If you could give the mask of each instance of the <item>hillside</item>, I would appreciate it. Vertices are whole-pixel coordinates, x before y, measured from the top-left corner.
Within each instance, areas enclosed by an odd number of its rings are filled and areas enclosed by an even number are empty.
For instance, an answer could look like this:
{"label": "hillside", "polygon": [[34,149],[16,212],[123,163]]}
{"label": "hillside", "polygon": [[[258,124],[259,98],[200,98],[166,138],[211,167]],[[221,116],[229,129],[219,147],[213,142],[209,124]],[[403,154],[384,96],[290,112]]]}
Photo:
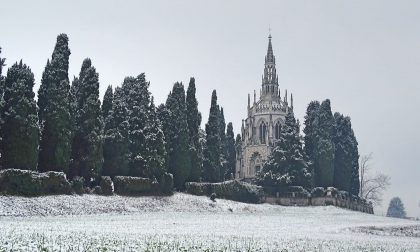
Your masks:
{"label": "hillside", "polygon": [[103,249],[133,251],[152,250],[169,251],[186,249],[190,251],[215,250],[251,250],[324,251],[420,251],[420,222],[381,217],[332,207],[286,207],[263,204],[259,205],[241,203],[225,200],[217,200],[215,204],[207,198],[178,193],[170,197],[126,197],[116,196],[108,197],[92,195],[76,196],[51,196],[31,198],[0,196],[0,250],[39,250],[56,251],[72,249],[76,251],[97,251]]}

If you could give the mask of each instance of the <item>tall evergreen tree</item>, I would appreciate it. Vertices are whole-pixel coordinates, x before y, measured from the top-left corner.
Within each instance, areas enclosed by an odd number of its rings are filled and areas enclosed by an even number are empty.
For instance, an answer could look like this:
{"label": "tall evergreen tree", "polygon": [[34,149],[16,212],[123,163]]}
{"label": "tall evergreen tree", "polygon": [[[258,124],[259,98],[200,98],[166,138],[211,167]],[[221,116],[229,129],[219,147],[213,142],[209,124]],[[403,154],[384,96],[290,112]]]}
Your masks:
{"label": "tall evergreen tree", "polygon": [[69,90],[70,88],[68,76],[68,71],[70,51],[68,44],[68,37],[64,34],[60,34],[57,38],[56,45],[52,55],[51,61],[48,61],[42,77],[41,84],[38,94],[39,120],[41,131],[41,135],[39,155],[39,164],[38,166],[40,171],[68,171],[71,148],[71,124],[69,100]]}
{"label": "tall evergreen tree", "polygon": [[167,155],[165,146],[164,135],[161,122],[158,118],[156,109],[152,96],[151,102],[149,107],[148,118],[145,129],[146,141],[146,161],[144,174],[146,177],[160,179],[166,170],[165,161],[166,163],[166,155]]}
{"label": "tall evergreen tree", "polygon": [[311,101],[308,106],[306,112],[304,124],[305,126],[303,130],[304,134],[305,134],[304,139],[304,150],[307,155],[309,159],[309,170],[312,174],[312,184],[314,184],[315,175],[314,172],[314,168],[316,161],[316,145],[315,145],[317,129],[318,119],[317,121],[320,104],[318,101]]}
{"label": "tall evergreen tree", "polygon": [[[240,154],[242,151],[242,139],[241,134],[237,134],[236,137],[235,143],[235,147],[236,155],[240,155]],[[240,174],[236,174],[236,164],[235,165],[234,174],[233,172],[234,177],[236,177]],[[236,162],[236,160],[234,161]]]}
{"label": "tall evergreen tree", "polygon": [[299,186],[310,187],[311,183],[311,175],[308,171],[308,166],[302,144],[302,140],[299,131],[299,123],[295,119],[292,110],[289,110],[285,119],[285,123],[281,128],[280,137],[277,142],[267,161],[264,165],[262,171],[257,174],[260,183],[266,186]]}
{"label": "tall evergreen tree", "polygon": [[147,156],[146,136],[145,132],[146,124],[149,119],[148,115],[149,111],[150,101],[149,82],[146,81],[145,74],[143,73],[135,77],[126,77],[122,85],[124,96],[128,111],[129,135],[129,141],[130,157],[129,161],[130,165],[130,174],[133,176],[145,176],[144,172],[145,172]]}
{"label": "tall evergreen tree", "polygon": [[[169,110],[167,109],[165,104],[160,104],[157,108],[156,110],[158,119],[161,123],[164,136],[165,145],[166,153],[165,160],[164,164],[165,170],[168,170],[169,161],[169,157],[168,152],[169,154],[171,144],[170,142],[172,138],[171,135],[172,131],[171,126],[171,121]],[[171,96],[172,92],[168,95],[168,99]]]}
{"label": "tall evergreen tree", "polygon": [[225,146],[226,150],[226,162],[227,160],[226,167],[225,178],[230,179],[235,175],[236,155],[235,140],[235,136],[233,130],[233,126],[231,122],[229,122],[227,126],[226,138],[226,142]]}
{"label": "tall evergreen tree", "polygon": [[198,110],[198,103],[196,98],[196,94],[195,79],[191,78],[188,86],[186,98],[187,114],[187,119],[189,135],[190,143],[191,168],[189,180],[192,181],[199,181],[201,175],[202,165],[202,161],[200,157],[202,152],[199,141],[199,131],[201,123],[201,114]]}
{"label": "tall evergreen tree", "polygon": [[101,109],[102,111],[102,118],[104,118],[104,121],[110,114],[112,109],[113,97],[113,89],[111,85],[109,85],[104,95]]}
{"label": "tall evergreen tree", "polygon": [[2,50],[1,46],[0,48],[0,81],[3,81],[4,80],[4,76],[2,75],[3,71],[3,67],[5,66],[5,58],[2,58],[1,54]]}
{"label": "tall evergreen tree", "polygon": [[4,106],[1,111],[2,119],[3,120],[1,134],[2,139],[1,144],[2,153],[1,157],[3,166],[9,168],[36,170],[38,161],[38,154],[39,134],[36,103],[34,99],[35,95],[33,91],[34,81],[34,76],[30,68],[21,62],[16,63],[8,70],[5,82],[4,95]]}
{"label": "tall evergreen tree", "polygon": [[334,137],[335,123],[334,118],[331,111],[330,101],[327,99],[321,103],[320,107],[318,111],[316,132],[315,141],[315,149],[316,153],[314,154],[315,158],[314,162],[315,184],[317,186],[326,187],[333,186],[334,178],[334,159],[335,149],[333,137]]}
{"label": "tall evergreen tree", "polygon": [[205,127],[206,135],[206,144],[203,152],[204,156],[203,165],[203,180],[210,182],[217,182],[221,180],[221,175],[220,152],[221,148],[220,131],[220,122],[219,107],[217,104],[217,97],[216,90],[213,90],[211,100],[211,104],[208,122]]}
{"label": "tall evergreen tree", "polygon": [[334,163],[334,187],[335,187],[341,190],[350,191],[351,185],[352,176],[353,168],[353,146],[354,144],[352,136],[353,134],[351,126],[350,117],[345,117],[339,113],[334,114],[336,129],[335,128],[334,144],[335,148]]}
{"label": "tall evergreen tree", "polygon": [[222,182],[225,178],[226,172],[228,168],[227,158],[226,139],[226,134],[225,132],[226,128],[226,124],[225,120],[223,107],[220,107],[219,116],[219,126],[220,146],[220,165],[221,163],[220,180],[222,180]]}
{"label": "tall evergreen tree", "polygon": [[[3,75],[3,68],[5,65],[5,58],[2,58],[1,53],[2,50],[0,46],[0,111],[1,111],[4,105],[4,98],[3,100],[5,82],[5,78]],[[0,116],[0,132],[1,130],[2,119]],[[2,152],[2,151],[0,148],[0,156]],[[0,142],[1,140],[1,133],[0,135]],[[0,164],[0,169],[1,167],[1,162]]]}
{"label": "tall evergreen tree", "polygon": [[90,59],[84,59],[77,83],[78,87],[75,96],[75,108],[74,120],[75,124],[73,129],[72,150],[70,169],[69,173],[71,177],[76,176],[83,176],[87,182],[100,176],[103,162],[102,123],[101,106],[99,98],[99,83],[98,74],[92,65]]}
{"label": "tall evergreen tree", "polygon": [[3,68],[5,65],[5,58],[2,58],[1,54],[2,50],[1,46],[0,48],[0,106],[2,106],[3,100],[2,100],[3,98],[5,81],[5,77],[3,75]]}
{"label": "tall evergreen tree", "polygon": [[78,93],[80,82],[78,78],[76,77],[75,76],[70,87],[69,96],[69,103],[71,126],[72,134],[74,133],[73,130],[75,129],[76,125],[76,121],[78,105],[78,100],[77,102],[78,97]]}
{"label": "tall evergreen tree", "polygon": [[350,188],[349,192],[353,195],[359,195],[360,186],[359,169],[359,157],[358,146],[358,142],[355,135],[353,130],[352,129],[350,136],[351,140],[352,138],[352,143],[353,143],[351,147],[352,157],[351,163],[352,163],[351,167],[352,167],[350,184]]}
{"label": "tall evergreen tree", "polygon": [[189,178],[191,170],[191,163],[189,143],[190,143],[188,132],[189,132],[187,120],[186,101],[185,92],[183,84],[176,82],[166,102],[166,108],[168,111],[169,120],[167,123],[166,130],[168,142],[168,169],[174,176],[174,184],[176,188],[183,189],[186,181]]}
{"label": "tall evergreen tree", "polygon": [[104,135],[104,141],[103,154],[104,158],[103,171],[103,175],[108,176],[125,176],[129,174],[129,160],[130,156],[129,147],[129,136],[128,113],[122,90],[120,87],[117,87],[112,101],[112,108],[109,115],[105,118]]}

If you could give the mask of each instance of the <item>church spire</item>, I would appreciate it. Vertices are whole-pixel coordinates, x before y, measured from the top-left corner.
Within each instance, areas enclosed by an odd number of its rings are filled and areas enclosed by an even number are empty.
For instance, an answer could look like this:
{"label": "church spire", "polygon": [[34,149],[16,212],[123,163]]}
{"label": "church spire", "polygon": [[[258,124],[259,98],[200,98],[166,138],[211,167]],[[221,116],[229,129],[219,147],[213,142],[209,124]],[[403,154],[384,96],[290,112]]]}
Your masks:
{"label": "church spire", "polygon": [[266,60],[266,64],[269,63],[271,63],[275,65],[274,55],[273,52],[271,38],[272,40],[271,31],[268,37],[269,39],[268,49],[267,50]]}
{"label": "church spire", "polygon": [[272,43],[271,28],[269,33],[268,40],[268,45],[267,54],[265,57],[265,61],[263,77],[262,82],[262,91],[264,96],[270,95],[271,96],[276,96],[278,92],[278,77],[276,71],[275,61],[275,57],[273,52]]}

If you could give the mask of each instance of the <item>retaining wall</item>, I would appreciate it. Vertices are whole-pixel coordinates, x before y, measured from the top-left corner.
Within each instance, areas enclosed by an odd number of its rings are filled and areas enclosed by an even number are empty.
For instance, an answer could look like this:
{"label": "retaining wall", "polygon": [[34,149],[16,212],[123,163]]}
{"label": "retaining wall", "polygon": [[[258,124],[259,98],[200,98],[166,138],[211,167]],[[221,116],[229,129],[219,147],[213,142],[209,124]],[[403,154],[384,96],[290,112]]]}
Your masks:
{"label": "retaining wall", "polygon": [[311,196],[310,192],[309,194],[298,193],[276,193],[276,195],[265,195],[261,202],[272,204],[276,204],[286,206],[326,206],[330,205],[371,214],[373,214],[373,208],[372,204],[365,201],[356,196],[350,195],[346,192],[337,193],[336,189],[332,189],[328,188],[324,195]]}

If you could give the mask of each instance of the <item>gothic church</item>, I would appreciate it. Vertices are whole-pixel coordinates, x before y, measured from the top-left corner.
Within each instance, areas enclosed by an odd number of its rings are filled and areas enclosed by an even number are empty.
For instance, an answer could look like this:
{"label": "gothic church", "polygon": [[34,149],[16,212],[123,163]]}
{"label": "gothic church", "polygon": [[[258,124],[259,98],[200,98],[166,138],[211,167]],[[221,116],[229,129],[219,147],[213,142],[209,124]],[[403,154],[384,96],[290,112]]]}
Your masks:
{"label": "gothic church", "polygon": [[272,38],[270,33],[269,37],[267,54],[265,58],[265,63],[264,72],[262,78],[262,84],[259,97],[257,101],[255,89],[253,103],[251,104],[250,96],[248,93],[247,119],[242,120],[241,134],[242,140],[241,146],[237,151],[235,178],[239,179],[250,178],[254,177],[261,168],[274,146],[275,140],[279,138],[281,128],[284,123],[286,114],[289,110],[293,110],[293,95],[290,96],[290,107],[288,102],[287,89],[282,100],[278,82],[278,76],[276,72],[275,59],[273,52],[271,40]]}

